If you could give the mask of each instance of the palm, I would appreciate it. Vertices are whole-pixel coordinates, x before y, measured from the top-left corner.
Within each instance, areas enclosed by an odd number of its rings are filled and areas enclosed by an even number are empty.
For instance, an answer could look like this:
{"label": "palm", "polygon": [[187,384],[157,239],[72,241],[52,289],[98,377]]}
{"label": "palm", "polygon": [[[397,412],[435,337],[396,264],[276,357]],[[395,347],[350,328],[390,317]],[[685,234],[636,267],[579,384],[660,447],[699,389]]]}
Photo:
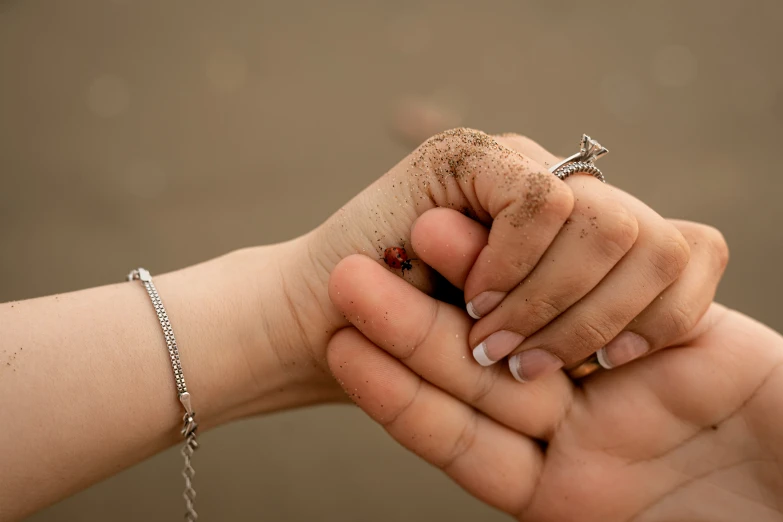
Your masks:
{"label": "palm", "polygon": [[783,338],[766,327],[715,304],[682,344],[609,372],[593,375],[577,386],[561,372],[533,383],[519,384],[500,365],[483,369],[470,359],[465,339],[473,323],[462,310],[433,300],[359,255],[344,260],[333,272],[329,296],[358,330],[346,329],[334,336],[327,351],[331,370],[357,404],[389,431],[399,442],[444,471],[474,496],[526,521],[729,520],[783,520],[783,468],[783,420],[773,413],[783,408]]}
{"label": "palm", "polygon": [[715,310],[716,323],[682,347],[663,352],[626,368],[594,376],[576,394],[571,409],[550,440],[539,482],[531,501],[520,518],[526,520],[739,520],[783,520],[783,444],[783,420],[773,413],[783,408],[783,338],[740,314]]}

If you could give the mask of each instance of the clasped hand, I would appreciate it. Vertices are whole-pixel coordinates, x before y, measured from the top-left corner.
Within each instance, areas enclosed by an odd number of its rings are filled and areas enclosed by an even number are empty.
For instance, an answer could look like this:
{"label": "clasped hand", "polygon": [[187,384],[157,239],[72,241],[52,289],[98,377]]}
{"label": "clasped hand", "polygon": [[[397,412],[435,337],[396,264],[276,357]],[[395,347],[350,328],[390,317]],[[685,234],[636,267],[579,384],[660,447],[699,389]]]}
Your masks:
{"label": "clasped hand", "polygon": [[[477,497],[523,520],[781,520],[783,421],[773,414],[783,404],[783,343],[776,333],[711,301],[728,257],[723,237],[712,228],[690,222],[666,220],[634,197],[585,175],[561,181],[545,170],[557,159],[532,141],[515,135],[495,138],[474,131],[456,130],[431,139],[328,222],[319,233],[327,234],[349,223],[365,223],[365,234],[349,235],[333,242],[334,266],[328,266],[331,304],[341,316],[326,349],[329,367],[350,398],[403,445],[441,469]],[[597,352],[605,369],[575,383],[562,370]],[[370,201],[389,190],[400,202],[400,215],[393,220]],[[383,261],[385,247],[401,247],[412,260],[408,271]],[[340,255],[348,246],[360,255]]]}

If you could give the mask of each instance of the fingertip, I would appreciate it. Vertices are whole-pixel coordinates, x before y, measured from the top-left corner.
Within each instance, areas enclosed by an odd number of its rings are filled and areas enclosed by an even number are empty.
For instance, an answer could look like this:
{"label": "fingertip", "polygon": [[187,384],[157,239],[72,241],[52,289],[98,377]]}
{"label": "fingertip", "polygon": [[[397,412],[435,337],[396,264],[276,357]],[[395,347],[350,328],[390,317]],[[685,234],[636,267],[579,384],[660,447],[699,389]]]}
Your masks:
{"label": "fingertip", "polygon": [[608,360],[606,354],[606,348],[602,346],[596,353],[596,357],[601,367],[607,370],[612,370],[613,366]]}
{"label": "fingertip", "polygon": [[651,348],[650,344],[644,337],[633,331],[623,331],[605,346],[601,348],[596,352],[596,356],[600,365],[606,369],[611,369],[620,366],[638,358],[648,353]]}
{"label": "fingertip", "polygon": [[472,300],[471,302],[467,303],[466,308],[468,315],[472,318],[476,320],[478,320],[482,317],[476,311]]}
{"label": "fingertip", "polygon": [[485,367],[493,365],[495,361],[492,361],[488,356],[486,350],[486,344],[482,342],[471,352],[474,358],[480,365]]}
{"label": "fingertip", "polygon": [[368,279],[375,277],[375,268],[381,273],[386,272],[375,262],[366,256],[358,254],[353,254],[344,258],[335,266],[330,275],[328,285],[328,294],[333,304],[343,311],[346,300],[363,288],[368,288],[375,283]]}
{"label": "fingertip", "polygon": [[355,269],[355,261],[351,259],[354,256],[348,256],[337,263],[330,274],[328,284],[328,293],[331,301],[339,307],[340,296],[345,284],[350,281],[350,275]]}
{"label": "fingertip", "polygon": [[339,362],[350,358],[350,352],[356,345],[364,339],[362,335],[355,327],[346,327],[336,332],[329,340],[326,347],[326,358],[327,364],[332,374],[342,386],[343,382],[340,374],[342,367]]}
{"label": "fingertip", "polygon": [[523,383],[537,380],[553,373],[561,369],[564,365],[563,360],[546,350],[538,348],[533,348],[515,354],[508,359],[510,371],[516,380]]}
{"label": "fingertip", "polygon": [[506,292],[490,291],[485,291],[471,299],[466,308],[470,316],[477,320],[487,315],[499,306],[508,294]]}
{"label": "fingertip", "polygon": [[526,383],[527,382],[521,375],[519,371],[519,353],[517,355],[510,357],[508,361],[509,368],[511,373],[515,380],[522,383]]}
{"label": "fingertip", "polygon": [[411,245],[417,257],[442,275],[453,285],[461,289],[476,259],[486,244],[489,232],[483,225],[459,211],[451,208],[434,208],[425,212],[415,221],[411,231]]}

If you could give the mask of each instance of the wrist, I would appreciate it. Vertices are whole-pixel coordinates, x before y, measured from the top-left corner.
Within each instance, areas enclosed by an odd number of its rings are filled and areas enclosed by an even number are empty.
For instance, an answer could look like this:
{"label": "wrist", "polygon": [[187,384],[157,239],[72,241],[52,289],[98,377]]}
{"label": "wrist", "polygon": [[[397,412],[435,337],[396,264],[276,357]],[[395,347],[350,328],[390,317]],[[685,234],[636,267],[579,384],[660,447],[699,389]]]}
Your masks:
{"label": "wrist", "polygon": [[214,281],[215,290],[225,297],[225,302],[217,301],[215,322],[219,324],[225,341],[214,347],[226,358],[224,366],[212,364],[208,371],[213,381],[223,383],[219,388],[221,409],[215,413],[215,423],[224,423],[238,418],[317,403],[338,400],[343,396],[319,353],[318,345],[325,345],[331,335],[312,311],[321,305],[314,302],[314,293],[320,293],[318,288],[308,288],[304,266],[308,261],[302,253],[306,249],[302,240],[296,240],[285,243],[239,250],[186,270],[204,271],[200,278],[209,277]]}

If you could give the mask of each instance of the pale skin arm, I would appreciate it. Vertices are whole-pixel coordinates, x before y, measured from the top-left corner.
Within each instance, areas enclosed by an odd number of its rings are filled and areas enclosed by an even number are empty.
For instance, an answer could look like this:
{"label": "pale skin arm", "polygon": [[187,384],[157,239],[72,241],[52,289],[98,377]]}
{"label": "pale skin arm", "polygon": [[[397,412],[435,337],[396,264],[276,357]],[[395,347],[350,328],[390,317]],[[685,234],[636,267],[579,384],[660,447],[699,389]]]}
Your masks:
{"label": "pale skin arm", "polygon": [[[149,299],[140,282],[133,281],[71,293],[0,305],[0,491],[0,520],[17,519],[146,458],[181,440],[179,429],[183,410],[177,399],[171,366],[162,333]],[[294,243],[240,251],[202,264],[154,278],[178,339],[184,372],[201,430],[245,416],[326,400],[335,395],[331,379],[320,370],[278,356],[271,344],[296,324],[276,307],[262,304],[284,301],[280,283],[270,275],[279,273],[279,255],[296,248]],[[267,331],[266,324],[274,325],[274,331]]]}

